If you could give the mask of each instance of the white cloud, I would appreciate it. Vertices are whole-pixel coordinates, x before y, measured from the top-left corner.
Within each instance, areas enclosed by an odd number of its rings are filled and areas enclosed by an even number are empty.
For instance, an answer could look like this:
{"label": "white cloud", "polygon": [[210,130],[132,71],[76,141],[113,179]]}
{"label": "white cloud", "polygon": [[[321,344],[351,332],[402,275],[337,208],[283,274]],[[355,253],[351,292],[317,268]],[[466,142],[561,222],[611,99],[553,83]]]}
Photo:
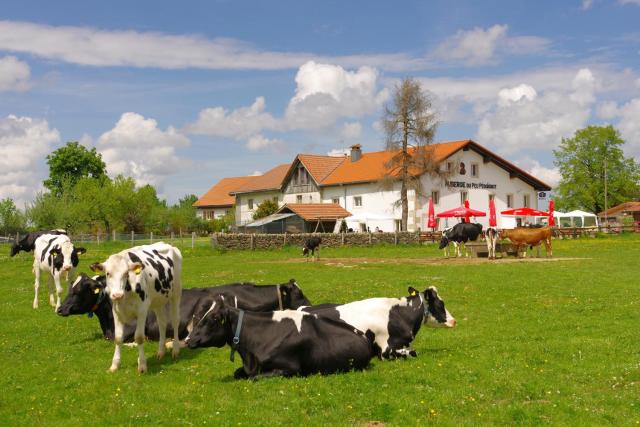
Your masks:
{"label": "white cloud", "polygon": [[521,84],[511,88],[507,88],[501,89],[498,93],[498,101],[500,105],[508,105],[519,101],[523,99],[531,101],[537,97],[537,93],[534,88],[529,85],[525,84]]}
{"label": "white cloud", "polygon": [[527,36],[511,37],[507,36],[508,25],[494,25],[486,29],[478,27],[468,30],[460,30],[453,36],[446,40],[435,49],[432,56],[436,58],[474,65],[480,65],[494,62],[498,54],[502,52],[517,55],[525,55],[545,51],[548,47],[549,41],[541,37]]}
{"label": "white cloud", "polygon": [[[531,95],[522,97],[516,102],[505,102],[505,97],[498,97],[498,102],[481,116],[476,138],[481,142],[488,145],[503,153],[512,154],[521,150],[549,150],[556,147],[560,142],[562,137],[566,137],[585,125],[591,113],[591,105],[595,102],[594,92],[598,84],[591,71],[587,69],[581,69],[573,77],[571,90],[547,90],[532,98],[530,89],[524,90]],[[522,91],[523,85],[498,93],[517,94]]]}
{"label": "white cloud", "polygon": [[159,129],[156,120],[148,119],[137,113],[129,112],[123,114],[113,129],[106,132],[99,137],[98,144],[109,173],[113,175],[123,174],[134,178],[139,185],[150,184],[160,187],[168,176],[181,172],[190,163],[177,155],[177,148],[189,146],[190,140],[171,126],[165,131]]}
{"label": "white cloud", "polygon": [[611,119],[615,117],[619,114],[618,109],[616,102],[612,101],[606,101],[599,104],[597,110],[597,115],[601,118],[607,120]]}
{"label": "white cloud", "polygon": [[266,106],[264,97],[257,97],[252,105],[248,107],[242,107],[230,112],[222,107],[214,107],[205,109],[200,112],[197,121],[184,129],[191,134],[199,134],[217,137],[222,137],[238,139],[245,139],[265,129],[275,129],[279,126],[278,121],[269,114],[264,111]]}
{"label": "white cloud", "polygon": [[593,6],[594,0],[582,0],[581,9],[584,10],[588,10]]}
{"label": "white cloud", "polygon": [[0,172],[0,198],[12,197],[20,207],[24,202],[32,200],[35,193],[41,186],[41,182],[46,173],[41,164],[47,154],[51,152],[53,145],[60,142],[60,133],[55,129],[51,129],[46,120],[40,120],[27,117],[17,117],[12,115],[0,120]]}
{"label": "white cloud", "polygon": [[553,168],[548,168],[540,164],[540,162],[534,159],[529,158],[525,158],[515,162],[516,164],[524,169],[532,175],[554,188],[558,185],[561,179],[561,175],[558,168],[552,167]]}
{"label": "white cloud", "polygon": [[344,157],[350,154],[350,149],[348,148],[341,148],[339,149],[333,149],[328,152],[327,155],[333,157]]}
{"label": "white cloud", "polygon": [[374,68],[362,67],[355,71],[349,71],[337,65],[323,64],[310,61],[301,66],[295,78],[297,86],[295,95],[290,101],[285,114],[285,119],[289,128],[296,129],[319,129],[333,124],[340,117],[360,117],[378,110],[389,97],[389,92],[385,89],[378,91],[378,72]]}
{"label": "white cloud", "polygon": [[279,149],[284,146],[284,141],[277,139],[271,139],[267,138],[260,134],[252,136],[248,138],[247,144],[247,148],[252,151],[256,151],[261,150],[267,148],[274,148]]}
{"label": "white cloud", "polygon": [[31,87],[30,78],[30,69],[27,63],[19,60],[13,56],[7,56],[0,58],[0,92],[5,91],[23,91],[27,90]]}
{"label": "white cloud", "polygon": [[358,122],[352,122],[348,123],[344,123],[341,130],[341,137],[348,142],[348,141],[352,140],[356,140],[360,138],[362,133],[362,125]]}
{"label": "white cloud", "polygon": [[640,98],[635,98],[618,108],[617,112],[620,119],[616,127],[620,132],[622,137],[626,142],[624,148],[627,153],[636,157],[636,161],[640,161]]}

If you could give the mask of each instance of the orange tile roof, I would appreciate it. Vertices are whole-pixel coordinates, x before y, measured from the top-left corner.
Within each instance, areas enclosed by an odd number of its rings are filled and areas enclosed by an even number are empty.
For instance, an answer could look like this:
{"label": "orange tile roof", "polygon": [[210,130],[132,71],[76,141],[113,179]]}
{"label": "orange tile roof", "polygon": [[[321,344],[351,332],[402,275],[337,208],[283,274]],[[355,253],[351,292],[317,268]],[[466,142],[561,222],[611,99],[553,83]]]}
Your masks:
{"label": "orange tile roof", "polygon": [[232,192],[232,194],[272,190],[279,190],[286,174],[290,167],[289,162],[275,167],[259,176],[255,176],[240,188]]}
{"label": "orange tile roof", "polygon": [[290,211],[298,215],[306,221],[310,221],[327,220],[345,218],[353,215],[338,204],[328,203],[311,203],[309,204],[286,204],[279,209],[276,213],[283,213],[283,211]]}
{"label": "orange tile roof", "polygon": [[241,177],[237,177],[223,178],[211,188],[192,205],[195,207],[233,206],[235,202],[235,197],[229,194],[231,192],[240,188],[250,180],[254,178],[253,176],[243,176]]}
{"label": "orange tile roof", "polygon": [[[349,157],[343,162],[326,178],[321,183],[322,186],[362,182],[370,182],[380,180],[385,174],[385,165],[393,156],[396,152],[384,151],[376,152],[363,152],[360,160],[352,163]],[[450,156],[469,143],[469,140],[463,140],[436,144],[426,147],[434,151],[434,161],[440,162]]]}
{"label": "orange tile roof", "polygon": [[336,157],[320,155],[299,154],[297,157],[311,175],[316,182],[320,184],[321,182],[347,159],[345,156],[341,157]]}

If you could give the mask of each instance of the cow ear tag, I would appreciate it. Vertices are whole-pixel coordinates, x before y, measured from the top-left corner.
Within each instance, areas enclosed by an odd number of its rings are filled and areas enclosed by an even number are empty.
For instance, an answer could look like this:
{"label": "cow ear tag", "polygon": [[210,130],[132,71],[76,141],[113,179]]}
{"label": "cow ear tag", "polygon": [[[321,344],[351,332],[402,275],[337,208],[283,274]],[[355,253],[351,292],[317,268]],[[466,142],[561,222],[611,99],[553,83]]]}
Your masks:
{"label": "cow ear tag", "polygon": [[415,290],[411,292],[410,296],[416,296],[417,294],[417,293]]}
{"label": "cow ear tag", "polygon": [[142,268],[139,266],[138,266],[134,269],[134,273],[137,275],[139,275],[141,272]]}
{"label": "cow ear tag", "polygon": [[100,288],[95,288],[94,290],[94,294],[99,294],[100,292]]}

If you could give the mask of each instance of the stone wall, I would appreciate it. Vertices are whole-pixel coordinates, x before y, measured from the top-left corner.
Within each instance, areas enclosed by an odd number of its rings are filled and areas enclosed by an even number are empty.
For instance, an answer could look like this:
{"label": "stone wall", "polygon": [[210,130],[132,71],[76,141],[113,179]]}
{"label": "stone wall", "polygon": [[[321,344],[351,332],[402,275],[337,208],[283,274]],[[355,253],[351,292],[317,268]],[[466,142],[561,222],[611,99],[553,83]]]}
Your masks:
{"label": "stone wall", "polygon": [[227,249],[271,249],[282,248],[287,245],[297,246],[302,247],[306,239],[313,236],[320,236],[322,239],[322,247],[355,246],[367,246],[381,243],[392,244],[414,244],[419,243],[419,232],[398,232],[396,233],[344,233],[338,234],[334,233],[280,234],[236,234],[216,233],[211,237],[212,246]]}

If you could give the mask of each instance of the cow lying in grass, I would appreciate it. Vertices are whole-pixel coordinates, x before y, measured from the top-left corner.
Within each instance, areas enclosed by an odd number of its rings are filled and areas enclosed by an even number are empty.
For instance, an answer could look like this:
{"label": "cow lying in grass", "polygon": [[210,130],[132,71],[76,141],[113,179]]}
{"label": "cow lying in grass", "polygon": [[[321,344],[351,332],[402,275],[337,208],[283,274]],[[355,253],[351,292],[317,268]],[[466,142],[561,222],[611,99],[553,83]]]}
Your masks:
{"label": "cow lying in grass", "polygon": [[552,231],[550,227],[535,228],[521,227],[513,229],[504,229],[500,231],[500,239],[509,239],[515,248],[517,256],[519,257],[520,247],[525,246],[524,256],[526,256],[527,248],[539,245],[540,243],[544,243],[547,257],[552,257],[552,252],[551,239]]}
{"label": "cow lying in grass", "polygon": [[[278,285],[264,285],[260,286],[250,283],[238,283],[212,287],[183,289],[180,306],[179,338],[182,342],[192,329],[195,310],[201,300],[223,292],[239,308],[252,311],[272,311],[280,309],[293,309],[310,304],[293,278],[290,282]],[[72,315],[95,314],[99,321],[104,338],[114,340],[114,320],[112,310],[112,304],[105,291],[106,283],[106,276],[89,277],[82,273],[71,287],[68,295],[57,312],[61,316],[66,317]],[[160,336],[156,317],[154,313],[149,312],[145,326],[145,337],[149,340],[158,341]],[[124,325],[122,342],[131,343],[134,339],[136,324],[131,322]],[[167,324],[166,338],[173,338],[173,328]]]}
{"label": "cow lying in grass", "polygon": [[447,310],[443,300],[439,297],[437,289],[432,286],[421,292],[409,286],[409,296],[400,298],[372,298],[340,305],[336,304],[323,304],[315,306],[303,307],[298,310],[342,321],[354,327],[371,335],[374,340],[374,346],[377,356],[382,359],[411,356],[416,356],[416,352],[409,346],[419,331],[422,324],[432,327],[455,327],[456,321]]}
{"label": "cow lying in grass", "polygon": [[227,299],[220,295],[201,303],[196,316],[197,322],[187,340],[187,345],[191,348],[231,345],[232,353],[236,350],[242,359],[243,366],[235,371],[234,377],[256,379],[264,377],[306,375],[317,373],[325,374],[364,369],[369,363],[374,354],[372,342],[365,334],[352,326],[340,321],[299,311],[289,310],[259,313],[240,310],[228,303]]}

